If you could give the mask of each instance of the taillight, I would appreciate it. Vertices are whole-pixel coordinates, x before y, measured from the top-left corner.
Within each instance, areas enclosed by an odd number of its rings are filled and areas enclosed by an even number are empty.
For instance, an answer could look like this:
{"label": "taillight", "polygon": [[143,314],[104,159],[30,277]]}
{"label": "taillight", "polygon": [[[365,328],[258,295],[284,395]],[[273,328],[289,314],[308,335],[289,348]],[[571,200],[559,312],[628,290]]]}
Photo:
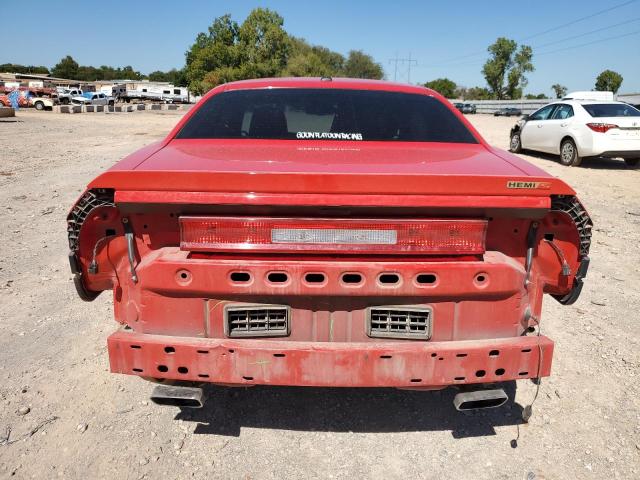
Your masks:
{"label": "taillight", "polygon": [[380,220],[312,219],[223,217],[180,217],[181,249],[189,251],[246,251],[343,253],[400,254],[410,253],[425,254],[481,254],[485,252],[486,220],[444,219],[422,220]]}
{"label": "taillight", "polygon": [[607,131],[611,129],[615,129],[619,128],[619,126],[614,124],[602,123],[587,123],[586,125],[592,130],[596,132],[602,133],[606,133]]}

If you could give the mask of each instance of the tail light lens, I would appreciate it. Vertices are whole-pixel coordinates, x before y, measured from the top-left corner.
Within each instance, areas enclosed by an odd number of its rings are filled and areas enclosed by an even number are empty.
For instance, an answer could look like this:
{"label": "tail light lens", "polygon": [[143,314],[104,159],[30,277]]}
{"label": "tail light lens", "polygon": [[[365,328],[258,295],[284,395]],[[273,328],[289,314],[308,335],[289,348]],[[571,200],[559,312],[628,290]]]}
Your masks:
{"label": "tail light lens", "polygon": [[404,254],[408,253],[456,255],[485,253],[486,220],[443,220],[378,220],[313,219],[223,217],[180,217],[181,249],[189,251],[245,251],[341,253]]}
{"label": "tail light lens", "polygon": [[602,123],[587,123],[586,125],[592,130],[599,133],[605,133],[609,130],[611,129],[615,129],[619,128],[619,126],[614,124]]}

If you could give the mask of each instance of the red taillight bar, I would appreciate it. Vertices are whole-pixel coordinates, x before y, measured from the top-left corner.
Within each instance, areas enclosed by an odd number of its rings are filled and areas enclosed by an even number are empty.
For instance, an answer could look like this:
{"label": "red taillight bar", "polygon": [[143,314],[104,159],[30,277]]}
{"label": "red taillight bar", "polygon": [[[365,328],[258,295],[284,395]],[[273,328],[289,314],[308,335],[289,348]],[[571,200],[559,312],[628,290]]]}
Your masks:
{"label": "red taillight bar", "polygon": [[592,130],[599,133],[606,133],[608,130],[613,129],[619,128],[619,126],[614,124],[602,123],[587,123],[586,125]]}
{"label": "red taillight bar", "polygon": [[468,219],[394,220],[377,219],[365,220],[335,219],[310,219],[242,217],[206,217],[184,216],[179,219],[181,235],[180,249],[190,251],[246,251],[332,253],[405,254],[409,253],[450,255],[481,254],[485,252],[486,220]]}

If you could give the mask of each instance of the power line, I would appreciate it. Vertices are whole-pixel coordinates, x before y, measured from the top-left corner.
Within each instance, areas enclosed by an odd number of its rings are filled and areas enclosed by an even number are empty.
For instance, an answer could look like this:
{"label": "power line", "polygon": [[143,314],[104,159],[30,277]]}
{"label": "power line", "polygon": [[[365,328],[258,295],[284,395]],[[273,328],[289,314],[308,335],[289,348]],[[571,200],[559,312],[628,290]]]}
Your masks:
{"label": "power line", "polygon": [[[560,29],[583,21],[608,12],[625,6],[638,1],[639,0],[630,0],[599,11],[591,14],[551,28],[528,36],[520,39],[519,42],[544,35]],[[432,65],[433,67],[442,66],[446,66],[452,62],[486,54],[486,51],[482,51],[452,58],[448,60]],[[570,39],[604,30],[608,28],[612,28],[621,24],[611,25],[611,26],[591,31],[590,32],[554,42],[550,42],[541,46],[533,47],[535,48],[539,48]],[[629,20],[631,21],[621,23],[630,23],[636,20]],[[458,66],[458,63],[453,64]]]}
{"label": "power line", "polygon": [[626,37],[638,34],[640,34],[640,30],[636,30],[638,31],[631,32],[624,34],[616,36],[609,37],[602,39],[577,45],[567,47],[537,54],[538,56],[550,54],[572,49],[591,45],[617,39]]}
{"label": "power line", "polygon": [[535,49],[542,48],[569,40],[570,40],[590,35],[591,34],[606,30],[631,23],[640,20],[640,17],[636,17],[636,18],[597,29],[593,30],[580,34],[568,37],[556,41],[545,43],[547,44],[536,45],[531,48]]}
{"label": "power line", "polygon": [[417,65],[417,61],[411,58],[411,54],[410,52],[408,58],[399,58],[396,52],[396,58],[389,59],[389,63],[394,63],[394,82],[397,81],[398,64],[407,64],[407,83],[410,83],[411,65]]}
{"label": "power line", "polygon": [[577,19],[563,24],[529,36],[522,38],[520,41],[526,40],[540,36],[544,35],[557,30],[580,22],[594,17],[601,14],[617,9],[636,2],[638,0],[630,0],[625,2],[594,13]]}

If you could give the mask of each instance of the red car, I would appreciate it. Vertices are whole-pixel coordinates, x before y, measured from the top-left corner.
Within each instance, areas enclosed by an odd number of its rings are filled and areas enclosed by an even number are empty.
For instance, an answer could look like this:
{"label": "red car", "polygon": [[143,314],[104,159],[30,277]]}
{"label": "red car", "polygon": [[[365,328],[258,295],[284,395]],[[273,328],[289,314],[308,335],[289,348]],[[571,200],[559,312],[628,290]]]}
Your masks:
{"label": "red car", "polygon": [[191,110],[165,139],[131,155],[91,182],[68,216],[71,267],[80,298],[92,301],[101,291],[112,290],[118,330],[107,339],[111,370],[160,382],[152,397],[158,403],[185,406],[202,406],[202,383],[237,386],[280,385],[338,387],[461,388],[455,402],[458,409],[498,406],[507,400],[501,383],[550,375],[554,342],[539,332],[544,292],[566,305],[577,300],[587,270],[592,222],[570,186],[510,153],[491,147],[448,101],[430,89],[377,81],[297,78],[242,81],[216,87]]}

